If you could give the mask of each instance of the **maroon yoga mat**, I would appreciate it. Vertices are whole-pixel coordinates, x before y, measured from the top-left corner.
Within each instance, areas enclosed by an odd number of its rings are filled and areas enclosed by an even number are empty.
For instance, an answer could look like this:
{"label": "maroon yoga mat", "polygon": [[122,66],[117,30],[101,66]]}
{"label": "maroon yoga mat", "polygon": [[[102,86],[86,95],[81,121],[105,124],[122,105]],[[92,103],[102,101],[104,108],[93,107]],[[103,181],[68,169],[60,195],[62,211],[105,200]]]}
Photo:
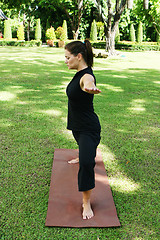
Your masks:
{"label": "maroon yoga mat", "polygon": [[121,225],[118,219],[110,187],[108,181],[105,169],[100,150],[98,149],[96,158],[95,175],[96,185],[92,192],[91,199],[91,203],[93,211],[95,216],[88,220],[83,220],[82,215],[82,193],[78,191],[77,176],[78,172],[79,164],[68,164],[68,161],[77,157],[78,157],[78,150],[64,149],[55,149],[51,180],[49,196],[47,216],[45,226],[70,227],[117,227]]}

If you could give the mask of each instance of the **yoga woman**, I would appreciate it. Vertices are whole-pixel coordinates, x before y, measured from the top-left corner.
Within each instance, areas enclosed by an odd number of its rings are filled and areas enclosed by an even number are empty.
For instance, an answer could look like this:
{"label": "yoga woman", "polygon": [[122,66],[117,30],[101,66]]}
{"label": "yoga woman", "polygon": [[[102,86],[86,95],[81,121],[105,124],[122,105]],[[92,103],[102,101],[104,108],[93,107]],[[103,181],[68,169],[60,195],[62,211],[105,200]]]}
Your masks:
{"label": "yoga woman", "polygon": [[84,44],[80,41],[74,41],[70,43],[65,46],[65,62],[69,69],[74,69],[78,71],[68,85],[66,91],[68,98],[68,118],[67,129],[72,130],[73,135],[79,147],[79,158],[67,162],[71,164],[79,162],[78,183],[78,189],[82,192],[83,198],[83,219],[88,219],[93,218],[94,214],[92,210],[90,202],[91,192],[95,185],[95,176],[94,172],[96,151],[98,145],[100,141],[100,134],[101,128],[99,120],[97,116],[94,111],[93,104],[93,100],[94,94],[97,94],[101,92],[96,86],[96,80],[91,68],[93,64],[93,54],[91,45],[89,41],[85,40]]}

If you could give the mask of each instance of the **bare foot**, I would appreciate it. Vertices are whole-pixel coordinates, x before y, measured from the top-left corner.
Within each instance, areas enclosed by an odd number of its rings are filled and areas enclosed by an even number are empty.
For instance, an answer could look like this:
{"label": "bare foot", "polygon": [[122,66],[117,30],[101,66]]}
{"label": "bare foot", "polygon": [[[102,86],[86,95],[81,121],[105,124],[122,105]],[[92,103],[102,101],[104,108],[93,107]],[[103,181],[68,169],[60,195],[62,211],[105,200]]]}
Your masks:
{"label": "bare foot", "polygon": [[83,203],[82,208],[83,206],[83,214],[82,212],[83,219],[89,219],[93,217],[94,215],[94,214],[91,208],[90,202],[86,203]]}
{"label": "bare foot", "polygon": [[75,158],[77,159],[73,159],[67,162],[70,164],[80,163],[79,162],[79,158]]}

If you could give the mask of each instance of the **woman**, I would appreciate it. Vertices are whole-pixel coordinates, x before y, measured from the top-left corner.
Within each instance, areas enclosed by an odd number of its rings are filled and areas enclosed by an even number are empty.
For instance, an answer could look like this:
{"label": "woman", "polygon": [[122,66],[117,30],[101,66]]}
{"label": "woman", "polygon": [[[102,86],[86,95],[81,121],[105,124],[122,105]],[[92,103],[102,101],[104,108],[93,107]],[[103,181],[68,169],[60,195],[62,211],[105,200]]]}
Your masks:
{"label": "woman", "polygon": [[83,200],[83,214],[82,212],[83,219],[88,219],[93,218],[94,214],[91,207],[90,200],[92,190],[95,186],[95,178],[94,173],[96,150],[98,145],[100,141],[100,135],[101,127],[97,116],[94,111],[93,104],[93,95],[101,92],[96,86],[96,80],[91,68],[93,64],[93,54],[91,45],[89,41],[85,40],[83,44],[81,41],[74,41],[70,43],[65,46],[65,62],[69,69],[76,69],[77,72],[67,87],[66,91],[68,98],[68,118],[67,129],[72,130],[73,135],[79,147],[79,158],[69,161],[70,164],[79,162],[78,183],[78,189],[82,192]]}

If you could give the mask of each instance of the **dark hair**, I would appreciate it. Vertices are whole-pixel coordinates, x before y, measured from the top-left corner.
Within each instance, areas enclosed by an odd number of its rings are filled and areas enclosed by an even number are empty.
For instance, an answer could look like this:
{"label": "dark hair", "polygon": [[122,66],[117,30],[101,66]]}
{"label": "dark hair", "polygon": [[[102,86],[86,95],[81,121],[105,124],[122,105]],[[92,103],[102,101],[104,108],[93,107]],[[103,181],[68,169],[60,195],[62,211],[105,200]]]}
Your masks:
{"label": "dark hair", "polygon": [[87,40],[83,41],[85,42],[78,41],[74,41],[69,43],[65,46],[65,49],[69,51],[72,54],[76,56],[79,54],[77,53],[81,53],[84,59],[88,66],[92,67],[93,65],[93,53],[91,43]]}

